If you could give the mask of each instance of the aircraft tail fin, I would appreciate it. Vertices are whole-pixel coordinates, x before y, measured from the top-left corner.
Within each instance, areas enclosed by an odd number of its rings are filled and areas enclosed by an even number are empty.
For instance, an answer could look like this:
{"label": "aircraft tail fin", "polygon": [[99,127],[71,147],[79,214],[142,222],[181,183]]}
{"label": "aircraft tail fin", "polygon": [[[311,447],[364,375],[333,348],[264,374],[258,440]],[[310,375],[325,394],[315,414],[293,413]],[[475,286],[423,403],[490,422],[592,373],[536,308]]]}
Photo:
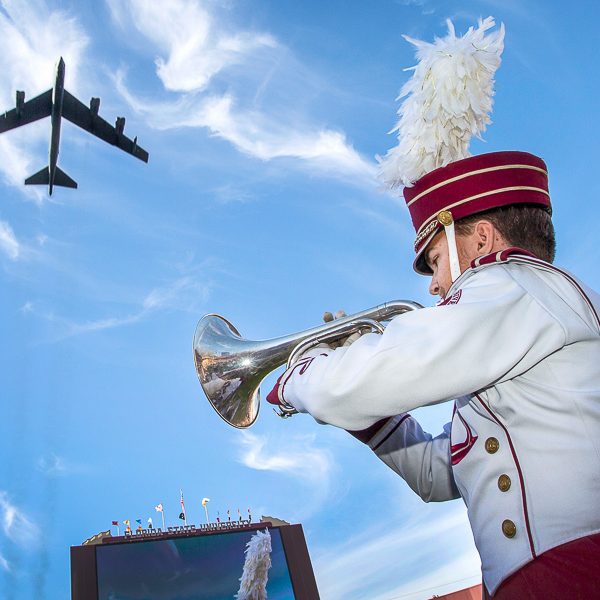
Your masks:
{"label": "aircraft tail fin", "polygon": [[54,185],[59,186],[76,189],[79,185],[72,179],[63,171],[57,166],[55,173]]}
{"label": "aircraft tail fin", "polygon": [[25,185],[45,185],[49,184],[49,170],[48,165],[36,173],[25,180]]}

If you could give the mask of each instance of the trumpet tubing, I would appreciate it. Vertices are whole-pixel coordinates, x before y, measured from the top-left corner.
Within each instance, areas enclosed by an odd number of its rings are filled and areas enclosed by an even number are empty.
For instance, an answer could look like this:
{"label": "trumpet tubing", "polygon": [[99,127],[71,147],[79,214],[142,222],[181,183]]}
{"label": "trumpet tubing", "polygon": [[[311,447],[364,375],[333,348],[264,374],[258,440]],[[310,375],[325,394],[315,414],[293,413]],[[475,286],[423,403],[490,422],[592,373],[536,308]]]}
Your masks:
{"label": "trumpet tubing", "polygon": [[237,428],[248,428],[255,422],[260,409],[260,383],[269,373],[314,345],[323,342],[330,342],[341,339],[357,331],[361,332],[366,329],[383,331],[383,323],[398,315],[421,307],[419,303],[399,300],[385,303],[364,311],[297,333],[269,340],[253,341],[242,338],[235,326],[222,316],[215,314],[207,314],[198,322],[193,341],[193,353],[197,374],[204,393],[216,412],[230,425]]}

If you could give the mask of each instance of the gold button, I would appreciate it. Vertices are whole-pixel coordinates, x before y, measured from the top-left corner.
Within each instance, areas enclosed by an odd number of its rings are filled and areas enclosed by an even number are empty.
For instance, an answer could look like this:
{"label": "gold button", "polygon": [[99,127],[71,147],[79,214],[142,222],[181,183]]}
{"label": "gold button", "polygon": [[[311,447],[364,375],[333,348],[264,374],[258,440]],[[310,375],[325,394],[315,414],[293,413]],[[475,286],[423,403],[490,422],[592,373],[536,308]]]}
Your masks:
{"label": "gold button", "polygon": [[516,526],[514,522],[508,519],[507,519],[503,521],[502,526],[502,531],[504,535],[508,538],[513,538],[516,534]]}
{"label": "gold button", "polygon": [[511,480],[509,476],[505,474],[502,474],[498,479],[498,487],[500,491],[505,492],[509,490],[511,486]]}
{"label": "gold button", "polygon": [[451,212],[446,210],[443,210],[437,215],[437,219],[439,223],[446,227],[451,225],[453,222],[453,217]]}
{"label": "gold button", "polygon": [[488,453],[492,454],[496,452],[499,448],[499,442],[495,437],[491,437],[486,440],[485,444],[485,448]]}

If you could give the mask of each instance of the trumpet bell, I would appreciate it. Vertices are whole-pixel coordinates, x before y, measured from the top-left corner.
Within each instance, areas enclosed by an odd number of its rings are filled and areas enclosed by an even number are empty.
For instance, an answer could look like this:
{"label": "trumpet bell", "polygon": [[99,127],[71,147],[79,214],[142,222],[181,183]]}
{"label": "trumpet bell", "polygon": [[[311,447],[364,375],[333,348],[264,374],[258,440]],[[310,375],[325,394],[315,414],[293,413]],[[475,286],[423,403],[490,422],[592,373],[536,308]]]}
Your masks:
{"label": "trumpet bell", "polygon": [[209,314],[202,318],[197,327],[193,346],[196,369],[202,388],[207,398],[219,416],[229,424],[237,428],[247,428],[254,423],[258,415],[260,404],[260,394],[259,385],[264,376],[258,372],[258,368],[253,368],[253,353],[234,326],[224,318],[215,314]]}

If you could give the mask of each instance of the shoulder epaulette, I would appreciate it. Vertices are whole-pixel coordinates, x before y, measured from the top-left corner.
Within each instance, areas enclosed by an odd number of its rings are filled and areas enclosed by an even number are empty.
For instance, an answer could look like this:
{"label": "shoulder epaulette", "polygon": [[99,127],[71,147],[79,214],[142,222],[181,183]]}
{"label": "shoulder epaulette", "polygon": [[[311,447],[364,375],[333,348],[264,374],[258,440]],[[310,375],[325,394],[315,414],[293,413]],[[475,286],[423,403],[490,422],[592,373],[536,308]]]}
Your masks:
{"label": "shoulder epaulette", "polygon": [[472,261],[470,267],[474,269],[475,268],[486,265],[505,262],[512,256],[518,255],[538,259],[535,255],[528,251],[518,247],[510,247],[503,250],[476,258]]}

